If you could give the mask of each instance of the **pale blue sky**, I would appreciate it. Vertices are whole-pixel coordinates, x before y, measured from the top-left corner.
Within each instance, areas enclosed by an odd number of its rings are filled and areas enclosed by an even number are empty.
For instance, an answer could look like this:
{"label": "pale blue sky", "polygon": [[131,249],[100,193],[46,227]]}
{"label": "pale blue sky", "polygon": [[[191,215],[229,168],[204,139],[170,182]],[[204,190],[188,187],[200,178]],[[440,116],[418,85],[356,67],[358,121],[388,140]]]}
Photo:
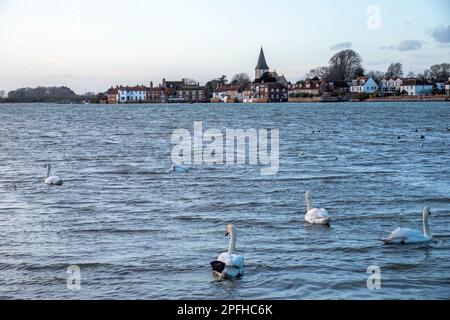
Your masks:
{"label": "pale blue sky", "polygon": [[[44,85],[66,85],[78,92],[91,91],[102,91],[115,84],[147,84],[152,80],[158,84],[164,76],[169,79],[191,77],[203,82],[224,74],[230,76],[239,72],[246,72],[253,76],[260,45],[264,46],[269,66],[293,80],[301,79],[311,68],[325,64],[336,50],[331,47],[345,48],[349,46],[360,53],[368,70],[385,70],[390,62],[397,61],[404,63],[406,71],[421,72],[430,65],[449,61],[450,53],[450,1],[446,0],[357,0],[306,0],[230,0],[224,1],[202,0],[130,0],[126,1],[112,0],[0,0],[0,90],[10,90],[18,87]],[[370,17],[366,10],[372,5],[377,5],[381,11],[381,29],[368,29],[367,22]]]}

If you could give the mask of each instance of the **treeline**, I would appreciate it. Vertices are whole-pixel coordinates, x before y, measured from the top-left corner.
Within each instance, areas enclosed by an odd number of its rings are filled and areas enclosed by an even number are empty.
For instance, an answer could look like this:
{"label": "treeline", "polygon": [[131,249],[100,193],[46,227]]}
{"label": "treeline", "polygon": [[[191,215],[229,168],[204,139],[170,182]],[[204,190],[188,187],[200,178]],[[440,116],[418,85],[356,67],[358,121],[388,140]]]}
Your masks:
{"label": "treeline", "polygon": [[406,77],[415,78],[433,83],[449,81],[450,73],[450,63],[445,63],[434,65],[422,73],[417,75],[412,72],[405,74],[401,63],[392,63],[386,71],[366,71],[363,66],[363,61],[360,55],[356,52],[350,49],[336,53],[330,60],[328,66],[324,66],[311,70],[309,74],[305,77],[308,79],[313,79],[322,80],[330,82],[345,81],[350,81],[357,77],[366,75],[371,76],[377,81],[378,81],[384,78],[399,78]]}
{"label": "treeline", "polygon": [[63,86],[61,87],[48,87],[26,88],[21,88],[16,90],[10,91],[7,95],[3,100],[5,102],[36,102],[51,103],[55,102],[66,103],[72,103],[84,101],[85,97],[84,96],[80,96],[75,93],[68,87]]}

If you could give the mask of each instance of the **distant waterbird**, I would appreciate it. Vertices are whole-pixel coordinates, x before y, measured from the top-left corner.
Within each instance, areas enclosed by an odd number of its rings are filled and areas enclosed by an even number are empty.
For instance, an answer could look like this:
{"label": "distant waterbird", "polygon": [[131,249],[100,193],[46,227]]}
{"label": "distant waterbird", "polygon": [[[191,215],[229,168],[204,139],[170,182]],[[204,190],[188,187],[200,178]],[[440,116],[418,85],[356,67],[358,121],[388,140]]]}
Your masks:
{"label": "distant waterbird", "polygon": [[237,234],[235,226],[231,224],[227,226],[225,236],[230,236],[229,248],[228,252],[223,253],[218,257],[217,261],[214,261],[210,264],[213,270],[214,274],[222,279],[227,279],[239,277],[244,274],[244,267],[245,261],[244,257],[236,253]]}
{"label": "distant waterbird", "polygon": [[331,217],[330,219],[327,209],[320,208],[322,209],[312,208],[311,196],[311,192],[309,190],[306,194],[307,212],[305,216],[305,221],[311,224],[324,225],[329,225],[331,221]]}
{"label": "distant waterbird", "polygon": [[386,238],[381,240],[386,244],[417,244],[429,242],[433,240],[433,237],[430,231],[429,224],[429,218],[431,215],[430,207],[426,207],[423,211],[423,227],[424,229],[423,234],[418,231],[406,228],[399,228],[394,231]]}
{"label": "distant waterbird", "polygon": [[57,176],[50,176],[51,166],[49,162],[48,162],[43,165],[43,168],[47,169],[46,170],[45,178],[44,180],[45,184],[50,185],[62,186],[64,181]]}

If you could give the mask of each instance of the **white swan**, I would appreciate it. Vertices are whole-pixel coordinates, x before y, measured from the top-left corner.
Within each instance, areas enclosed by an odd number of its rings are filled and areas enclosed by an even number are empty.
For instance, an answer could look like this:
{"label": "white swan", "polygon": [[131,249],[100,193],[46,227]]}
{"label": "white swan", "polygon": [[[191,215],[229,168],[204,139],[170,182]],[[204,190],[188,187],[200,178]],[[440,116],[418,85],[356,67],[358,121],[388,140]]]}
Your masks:
{"label": "white swan", "polygon": [[306,193],[307,211],[305,218],[305,221],[311,224],[326,225],[330,223],[331,219],[328,214],[327,210],[323,209],[312,208],[311,199],[311,192],[309,191]]}
{"label": "white swan", "polygon": [[433,237],[430,232],[429,225],[429,216],[431,215],[430,208],[426,207],[423,211],[423,223],[424,233],[414,230],[405,228],[399,228],[394,231],[386,238],[381,240],[386,244],[416,244],[428,242],[433,241]]}
{"label": "white swan", "polygon": [[218,260],[211,263],[214,273],[218,276],[223,279],[234,278],[244,275],[244,257],[235,253],[236,247],[237,236],[235,227],[232,225],[228,225],[226,231],[225,236],[230,236],[229,251],[219,255]]}
{"label": "white swan", "polygon": [[62,186],[63,184],[63,180],[56,176],[50,176],[50,174],[51,166],[49,162],[45,163],[43,167],[47,169],[46,171],[45,180],[45,184],[49,185],[53,185]]}

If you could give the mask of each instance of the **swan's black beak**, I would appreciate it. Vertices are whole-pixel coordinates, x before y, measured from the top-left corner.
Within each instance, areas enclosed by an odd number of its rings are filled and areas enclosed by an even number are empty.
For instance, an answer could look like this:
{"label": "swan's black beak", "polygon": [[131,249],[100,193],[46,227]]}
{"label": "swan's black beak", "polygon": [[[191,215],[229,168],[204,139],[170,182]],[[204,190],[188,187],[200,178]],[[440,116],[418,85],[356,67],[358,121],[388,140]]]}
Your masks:
{"label": "swan's black beak", "polygon": [[225,233],[226,238],[228,235],[229,237],[229,232],[227,230]]}

